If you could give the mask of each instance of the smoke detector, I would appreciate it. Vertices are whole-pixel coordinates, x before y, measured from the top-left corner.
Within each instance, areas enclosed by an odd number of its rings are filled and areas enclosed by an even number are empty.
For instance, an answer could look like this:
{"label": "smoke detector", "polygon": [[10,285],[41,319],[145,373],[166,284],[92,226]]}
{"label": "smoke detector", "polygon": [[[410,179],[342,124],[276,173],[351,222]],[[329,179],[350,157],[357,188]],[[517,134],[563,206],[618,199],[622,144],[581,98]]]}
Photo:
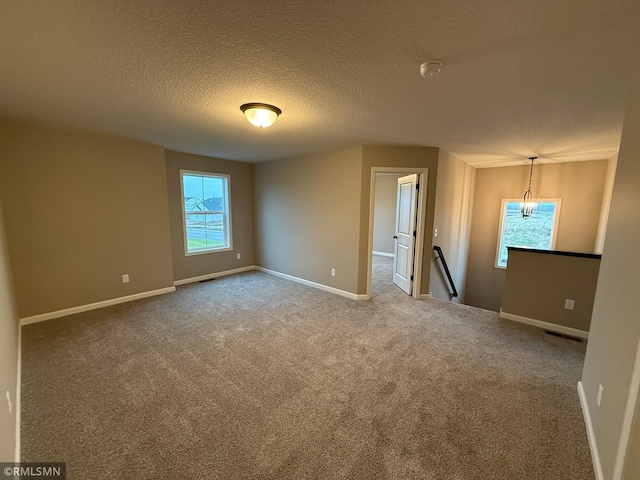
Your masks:
{"label": "smoke detector", "polygon": [[420,64],[420,74],[426,78],[430,78],[441,72],[442,62],[437,60],[433,60]]}

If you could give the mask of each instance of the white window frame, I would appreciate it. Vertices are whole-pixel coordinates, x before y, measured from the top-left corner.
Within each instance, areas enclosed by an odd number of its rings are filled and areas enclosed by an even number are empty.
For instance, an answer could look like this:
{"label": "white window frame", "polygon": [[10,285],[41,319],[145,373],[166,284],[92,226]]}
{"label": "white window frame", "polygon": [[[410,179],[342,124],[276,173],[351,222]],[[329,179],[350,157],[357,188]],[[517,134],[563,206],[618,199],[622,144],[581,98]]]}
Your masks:
{"label": "white window frame", "polygon": [[[495,258],[494,267],[498,269],[506,269],[506,267],[498,264],[503,241],[503,226],[507,203],[522,203],[522,198],[518,199],[502,199],[501,204],[499,225]],[[562,201],[560,198],[544,198],[537,201],[537,203],[555,203],[556,205],[551,235],[551,245],[549,249],[551,250],[555,249],[559,221]],[[530,246],[516,246],[523,248],[535,248]]]}
{"label": "white window frame", "polygon": [[[180,176],[181,197],[184,247],[185,256],[189,256],[214,253],[233,250],[232,227],[231,188],[230,175],[215,173],[180,169]],[[220,247],[212,247],[201,250],[189,252],[187,233],[184,186],[184,175],[200,176],[205,177],[220,178],[225,179],[224,192],[226,196],[226,203],[225,201],[226,210],[208,212],[203,214],[223,214],[224,230],[226,235],[227,245]]]}

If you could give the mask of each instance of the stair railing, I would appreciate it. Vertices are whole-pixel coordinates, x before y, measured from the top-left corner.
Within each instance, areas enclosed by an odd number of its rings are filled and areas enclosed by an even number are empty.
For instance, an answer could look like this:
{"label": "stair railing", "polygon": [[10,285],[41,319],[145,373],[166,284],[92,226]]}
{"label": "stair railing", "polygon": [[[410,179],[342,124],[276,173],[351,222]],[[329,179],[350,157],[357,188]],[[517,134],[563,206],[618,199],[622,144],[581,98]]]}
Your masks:
{"label": "stair railing", "polygon": [[443,268],[447,278],[452,291],[449,293],[450,299],[455,298],[453,297],[458,297],[458,293],[453,280],[442,251],[441,247],[437,246],[433,246],[433,249],[436,253],[436,260],[440,259]]}

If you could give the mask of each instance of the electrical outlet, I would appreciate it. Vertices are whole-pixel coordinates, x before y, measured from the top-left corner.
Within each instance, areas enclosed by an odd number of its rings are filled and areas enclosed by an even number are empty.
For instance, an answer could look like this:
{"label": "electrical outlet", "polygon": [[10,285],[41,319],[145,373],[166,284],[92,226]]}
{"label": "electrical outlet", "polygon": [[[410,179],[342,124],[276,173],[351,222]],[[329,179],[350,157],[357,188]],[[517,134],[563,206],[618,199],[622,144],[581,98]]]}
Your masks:
{"label": "electrical outlet", "polygon": [[11,416],[12,414],[12,405],[10,392],[8,389],[6,392],[6,397],[8,405],[9,413]]}
{"label": "electrical outlet", "polygon": [[603,387],[601,383],[598,388],[597,399],[597,406],[600,407],[602,399],[603,393]]}
{"label": "electrical outlet", "polygon": [[241,253],[237,253],[237,258],[238,260],[241,259]]}
{"label": "electrical outlet", "polygon": [[568,310],[574,310],[575,304],[575,300],[571,299],[566,299],[564,308]]}
{"label": "electrical outlet", "polygon": [[332,268],[331,271],[331,276],[336,276],[336,272],[335,268]]}
{"label": "electrical outlet", "polygon": [[127,274],[123,274],[122,277],[122,281],[123,283],[127,283],[131,280],[129,280],[129,275]]}

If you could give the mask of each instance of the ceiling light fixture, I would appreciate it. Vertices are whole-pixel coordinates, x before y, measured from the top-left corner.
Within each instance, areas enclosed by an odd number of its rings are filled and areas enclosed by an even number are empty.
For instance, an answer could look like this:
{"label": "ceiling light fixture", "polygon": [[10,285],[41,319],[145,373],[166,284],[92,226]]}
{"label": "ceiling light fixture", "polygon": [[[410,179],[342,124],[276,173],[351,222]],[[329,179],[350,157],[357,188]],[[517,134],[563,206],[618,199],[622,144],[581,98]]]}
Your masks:
{"label": "ceiling light fixture", "polygon": [[420,74],[426,78],[430,78],[439,73],[440,73],[442,66],[442,62],[437,60],[432,60],[434,61],[430,61],[420,64]]}
{"label": "ceiling light fixture", "polygon": [[529,178],[528,187],[523,196],[523,200],[521,204],[521,209],[522,217],[526,219],[530,217],[533,213],[534,208],[536,207],[537,203],[533,197],[531,189],[531,185],[533,166],[533,161],[539,157],[528,157],[531,162],[530,173]]}
{"label": "ceiling light fixture", "polygon": [[261,103],[249,103],[241,105],[240,109],[244,114],[250,123],[258,127],[269,127],[275,122],[278,116],[282,113],[280,109],[272,105]]}

